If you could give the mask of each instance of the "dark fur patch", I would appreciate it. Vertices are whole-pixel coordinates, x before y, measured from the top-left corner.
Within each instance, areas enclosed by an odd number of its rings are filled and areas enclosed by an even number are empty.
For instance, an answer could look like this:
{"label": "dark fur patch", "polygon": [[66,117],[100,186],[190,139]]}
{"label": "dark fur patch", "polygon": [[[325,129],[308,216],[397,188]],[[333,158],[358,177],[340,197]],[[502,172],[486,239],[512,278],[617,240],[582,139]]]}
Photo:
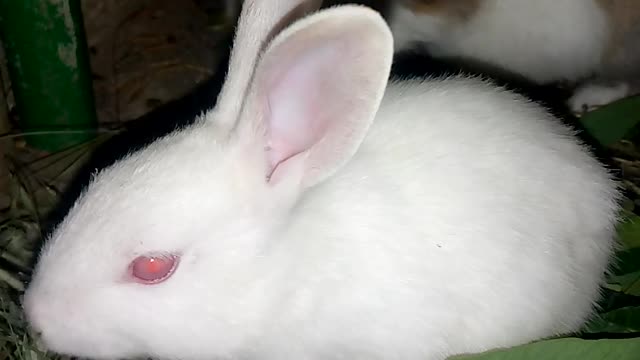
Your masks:
{"label": "dark fur patch", "polygon": [[401,0],[406,7],[417,13],[432,14],[436,15],[437,14],[461,20],[465,20],[473,16],[477,11],[480,6],[482,0]]}

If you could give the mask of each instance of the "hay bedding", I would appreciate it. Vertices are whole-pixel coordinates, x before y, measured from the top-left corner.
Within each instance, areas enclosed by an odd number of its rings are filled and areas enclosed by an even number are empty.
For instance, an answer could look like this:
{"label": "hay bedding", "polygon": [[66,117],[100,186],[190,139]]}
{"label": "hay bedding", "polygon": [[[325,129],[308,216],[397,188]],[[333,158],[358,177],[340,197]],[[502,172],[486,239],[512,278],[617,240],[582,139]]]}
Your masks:
{"label": "hay bedding", "polygon": [[[198,84],[211,77],[219,59],[217,48],[231,29],[230,24],[222,15],[221,9],[199,7],[204,1],[146,0],[85,0],[83,6],[94,77],[94,89],[99,120],[105,131],[95,141],[53,154],[44,154],[28,147],[18,135],[3,135],[0,139],[0,151],[6,156],[0,157],[0,359],[49,359],[53,356],[39,353],[27,335],[19,304],[19,297],[28,278],[34,255],[49,224],[45,223],[46,215],[55,207],[60,194],[95,147],[107,140],[119,125],[148,113],[166,102],[183,96]],[[587,332],[610,332],[619,333],[640,331],[640,314],[636,308],[640,303],[640,257],[630,259],[638,265],[626,270],[638,276],[625,275],[612,278],[603,312],[614,315],[591,324]],[[640,214],[640,133],[614,144],[608,148],[612,162],[621,173],[629,199],[625,205],[631,216]],[[14,116],[10,85],[5,81],[0,95],[0,134],[11,134]],[[640,247],[640,231],[635,223],[629,222],[622,231],[630,247]],[[613,123],[617,117],[635,115],[613,112],[608,116]],[[1,79],[9,79],[3,66]]]}

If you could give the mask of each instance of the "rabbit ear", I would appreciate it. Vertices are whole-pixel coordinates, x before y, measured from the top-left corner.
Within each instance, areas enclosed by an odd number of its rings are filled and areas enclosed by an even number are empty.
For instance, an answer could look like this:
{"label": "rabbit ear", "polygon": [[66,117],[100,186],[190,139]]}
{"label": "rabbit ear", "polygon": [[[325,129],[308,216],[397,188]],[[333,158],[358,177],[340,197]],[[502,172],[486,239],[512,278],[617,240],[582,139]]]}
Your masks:
{"label": "rabbit ear", "polygon": [[259,56],[265,45],[279,32],[289,24],[311,12],[320,8],[322,0],[244,0],[236,31],[226,79],[217,101],[216,112],[220,115],[215,117],[218,126],[229,129],[235,124],[249,83]]}
{"label": "rabbit ear", "polygon": [[391,66],[393,43],[391,32],[380,14],[366,7],[357,5],[347,5],[328,9],[301,20],[278,36],[264,53],[258,66],[240,120],[240,127],[247,125],[252,133],[262,137],[259,142],[265,146],[270,182],[276,182],[285,177],[290,181],[300,181],[303,187],[312,186],[330,175],[352,157],[361,143],[375,116],[385,89]]}

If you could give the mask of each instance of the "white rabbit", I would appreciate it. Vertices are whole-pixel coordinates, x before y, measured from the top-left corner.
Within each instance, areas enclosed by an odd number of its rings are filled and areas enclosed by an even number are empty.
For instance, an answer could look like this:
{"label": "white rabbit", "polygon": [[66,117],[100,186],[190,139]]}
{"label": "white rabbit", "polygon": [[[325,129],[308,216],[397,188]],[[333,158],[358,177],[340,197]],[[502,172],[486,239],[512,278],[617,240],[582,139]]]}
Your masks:
{"label": "white rabbit", "polygon": [[453,78],[446,80],[387,83],[393,51],[392,34],[380,14],[363,6],[347,5],[323,10],[292,23],[264,47],[266,28],[300,17],[304,11],[289,12],[295,1],[251,1],[244,4],[227,82],[217,105],[194,125],[177,131],[99,173],[45,245],[23,302],[29,323],[49,351],[99,359],[147,356],[160,359],[441,359],[453,354],[478,352],[578,330],[593,312],[614,245],[619,195],[616,182],[574,135],[536,104],[477,79]]}
{"label": "white rabbit", "polygon": [[391,2],[389,21],[395,40],[395,49],[400,51],[423,45],[431,54],[442,57],[458,57],[486,63],[524,76],[537,83],[566,82],[577,86],[568,103],[572,110],[579,111],[586,107],[602,105],[640,92],[640,2],[633,0],[583,0],[577,1],[531,0],[400,0]]}

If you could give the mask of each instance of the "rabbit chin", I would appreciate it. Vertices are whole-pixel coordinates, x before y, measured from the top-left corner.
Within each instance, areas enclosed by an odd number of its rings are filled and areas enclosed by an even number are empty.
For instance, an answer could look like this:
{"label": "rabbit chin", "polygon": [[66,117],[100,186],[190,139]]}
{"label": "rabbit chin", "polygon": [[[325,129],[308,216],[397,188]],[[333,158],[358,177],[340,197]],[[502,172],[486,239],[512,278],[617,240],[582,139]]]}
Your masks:
{"label": "rabbit chin", "polygon": [[94,311],[87,307],[88,303],[79,299],[75,296],[64,297],[54,296],[43,287],[31,288],[26,292],[23,305],[26,317],[29,323],[32,336],[39,350],[72,356],[88,357],[99,359],[120,358],[136,356],[135,346],[132,339],[109,328],[110,319],[102,320],[102,314],[96,313],[90,317],[83,317],[83,312]]}
{"label": "rabbit chin", "polygon": [[60,334],[59,336],[55,336],[40,340],[41,344],[39,348],[50,353],[52,352],[62,355],[74,357],[89,358],[99,360],[103,360],[133,358],[141,356],[132,347],[128,347],[124,344],[120,342],[107,343],[100,341],[92,342],[88,342],[83,339],[80,341],[76,341],[66,335]]}
{"label": "rabbit chin", "polygon": [[[57,311],[63,307],[42,299],[35,301],[30,295],[25,300],[25,310],[39,350],[70,356],[95,359],[117,359],[151,357],[159,359],[195,359],[212,358],[232,352],[229,347],[234,347],[238,343],[233,341],[233,331],[224,332],[210,325],[211,318],[191,316],[187,318],[185,313],[180,314],[180,318],[167,316],[161,313],[150,319],[148,314],[140,315],[136,312],[120,311],[112,314],[98,313],[98,308],[75,302],[65,311]],[[101,308],[112,306],[104,304]],[[90,312],[94,316],[85,316]],[[123,305],[116,308],[124,309]]]}

